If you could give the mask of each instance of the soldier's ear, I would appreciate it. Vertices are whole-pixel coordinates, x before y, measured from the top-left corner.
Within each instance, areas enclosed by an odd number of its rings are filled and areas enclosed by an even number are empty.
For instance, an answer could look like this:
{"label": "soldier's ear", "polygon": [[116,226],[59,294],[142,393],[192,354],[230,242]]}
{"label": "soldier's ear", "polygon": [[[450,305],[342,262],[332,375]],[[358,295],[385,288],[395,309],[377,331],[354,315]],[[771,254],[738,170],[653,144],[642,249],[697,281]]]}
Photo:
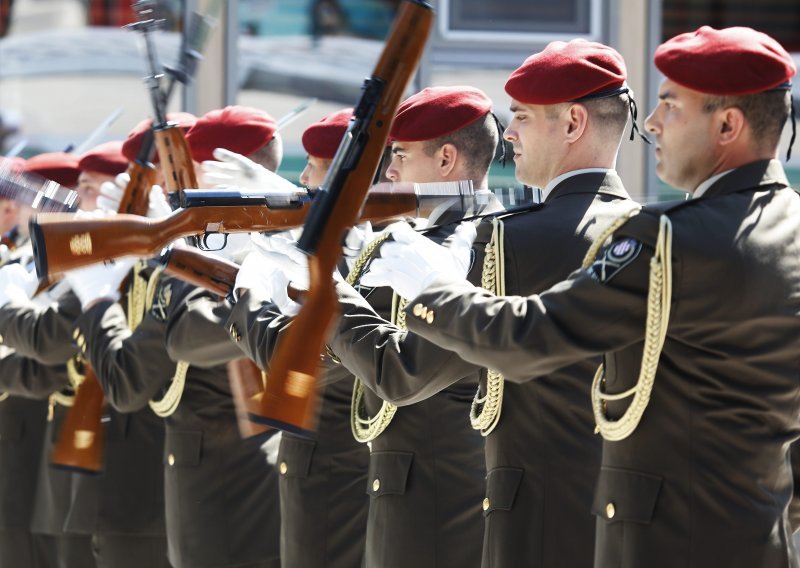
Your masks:
{"label": "soldier's ear", "polygon": [[438,155],[438,166],[441,174],[444,178],[451,173],[455,167],[458,155],[458,150],[452,143],[446,143],[439,148]]}
{"label": "soldier's ear", "polygon": [[719,124],[718,131],[718,138],[721,145],[727,145],[737,140],[741,137],[746,125],[746,120],[744,114],[740,108],[732,106],[717,111]]}

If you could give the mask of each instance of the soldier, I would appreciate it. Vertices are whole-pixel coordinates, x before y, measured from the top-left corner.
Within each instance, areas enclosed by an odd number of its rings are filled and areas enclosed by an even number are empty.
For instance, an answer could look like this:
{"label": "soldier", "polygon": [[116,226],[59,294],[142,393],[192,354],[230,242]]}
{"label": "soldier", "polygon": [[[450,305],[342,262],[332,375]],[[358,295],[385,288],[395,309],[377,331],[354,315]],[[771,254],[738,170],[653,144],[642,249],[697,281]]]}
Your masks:
{"label": "soldier", "polygon": [[[388,568],[408,565],[410,557],[419,568],[439,566],[475,566],[479,565],[481,524],[479,504],[485,474],[482,438],[470,428],[466,419],[471,395],[477,387],[477,373],[473,371],[460,376],[463,380],[428,400],[399,410],[380,399],[381,389],[372,367],[368,375],[356,373],[358,378],[350,420],[358,440],[372,443],[366,490],[370,497],[365,556],[365,566]],[[394,158],[386,173],[389,180],[403,182],[446,182],[471,180],[481,196],[487,195],[487,174],[499,138],[489,99],[482,91],[469,87],[440,87],[427,89],[409,98],[400,106],[392,128]],[[273,303],[263,304],[255,290],[244,294],[233,309],[229,322],[232,334],[241,334],[240,344],[252,358],[271,353],[283,324]],[[452,235],[453,219],[462,219],[466,213],[459,199],[455,207],[440,207],[427,218],[435,238],[443,241]],[[365,286],[360,291],[368,296],[369,302],[389,318],[392,298],[387,289],[369,289]],[[380,249],[379,240],[355,264],[363,268]],[[498,203],[488,197],[470,210],[499,209]],[[361,271],[358,267],[349,277],[357,281]],[[238,275],[245,281],[245,266]]]}
{"label": "soldier", "polygon": [[[25,382],[25,396],[48,397],[48,409],[46,427],[38,471],[31,523],[31,530],[38,542],[37,551],[45,566],[63,568],[87,568],[96,566],[92,550],[90,535],[65,532],[64,526],[71,504],[73,473],[52,467],[50,461],[54,445],[73,398],[73,393],[65,363],[76,352],[69,335],[70,330],[66,322],[80,311],[75,295],[67,294],[59,304],[54,292],[48,291],[38,295],[34,303],[29,301],[35,287],[35,274],[17,271],[16,277],[9,280],[6,286],[17,290],[0,309],[0,332],[6,347],[12,346],[27,350],[27,354],[15,350],[13,357],[25,371],[16,378]],[[67,187],[75,187],[79,175],[78,156],[59,152],[38,155],[26,161],[24,171],[42,176]],[[27,235],[27,219],[30,209],[16,204],[15,211],[25,213],[25,218],[20,220],[18,235]],[[39,319],[40,311],[46,309],[73,315]],[[37,340],[61,336],[65,340],[48,342],[44,348]],[[35,335],[24,341],[19,334],[26,328]],[[26,325],[35,317],[38,322],[37,327]],[[54,330],[49,323],[63,326],[60,331]],[[24,283],[33,281],[33,285],[25,288]]]}
{"label": "soldier", "polygon": [[[104,266],[90,268],[98,277],[87,287],[81,272],[67,277],[79,291],[85,310],[76,323],[77,333],[93,366],[101,371],[98,376],[111,404],[122,411],[152,410],[165,419],[166,433],[163,474],[165,482],[166,516],[170,563],[176,568],[218,568],[222,567],[279,568],[279,518],[277,474],[266,462],[260,448],[264,436],[244,440],[240,438],[225,363],[241,355],[220,325],[228,315],[225,306],[203,291],[157,272],[135,273],[133,286],[138,288],[130,305],[143,309],[139,323],[131,327],[123,307],[107,294],[124,276]],[[261,158],[268,163],[280,163],[280,142],[274,142],[275,122],[261,111],[230,107],[201,116],[188,136],[195,161],[208,157],[211,138],[224,147],[247,154],[267,147]]]}
{"label": "soldier", "polygon": [[[592,388],[592,406],[603,441],[602,465],[591,510],[598,517],[595,562],[596,567],[797,566],[786,512],[793,489],[788,446],[798,438],[797,355],[800,344],[800,269],[795,257],[800,238],[800,199],[788,183],[775,154],[790,107],[789,82],[796,70],[791,57],[773,38],[748,28],[702,29],[666,41],[656,51],[655,64],[666,77],[659,90],[659,103],[645,124],[656,139],[657,172],[663,180],[692,194],[692,200],[645,208],[616,222],[597,242],[582,269],[539,295],[497,297],[454,278],[450,252],[422,240],[400,249],[390,264],[400,284],[420,278],[419,293],[407,313],[409,328],[472,361],[499,370],[511,381],[545,376],[564,365],[605,353]],[[414,267],[426,268],[424,278]]]}
{"label": "soldier", "polygon": [[[354,377],[340,366],[329,369],[321,383],[322,395],[318,436],[313,440],[288,433],[282,433],[276,459],[280,475],[281,523],[281,560],[283,568],[347,568],[360,565],[363,557],[368,501],[364,492],[369,456],[368,448],[354,439],[349,425],[350,403]],[[305,129],[301,143],[309,156],[299,181],[310,190],[317,190],[322,183],[352,115],[352,108],[347,108],[330,114]],[[248,353],[261,368],[267,367],[266,352]],[[262,263],[266,261],[260,252],[253,252],[256,262]]]}
{"label": "soldier", "polygon": [[[164,434],[163,423],[148,410],[129,414],[109,409],[103,423],[105,441],[103,471],[98,475],[76,473],[72,479],[72,500],[64,525],[64,532],[91,535],[93,552],[98,566],[167,566],[164,515],[163,479],[161,466]],[[73,384],[79,381],[83,361],[78,352],[72,327],[81,310],[80,294],[67,292],[45,306],[15,303],[4,308],[2,317],[9,327],[4,332],[6,343],[28,356],[46,364],[64,363],[69,358]],[[101,145],[82,155],[79,163],[83,168],[78,192],[83,206],[93,207],[98,195],[97,182],[111,179],[123,169],[126,162],[120,152],[121,142]],[[89,280],[81,283],[85,287],[91,287],[93,282]]]}
{"label": "soldier", "polygon": [[[614,168],[630,107],[624,60],[614,49],[596,43],[577,40],[567,43],[554,41],[512,73],[505,87],[512,100],[513,118],[504,135],[513,144],[517,181],[543,189],[544,202],[487,217],[481,229],[493,234],[483,268],[482,285],[492,291],[526,294],[542,291],[567,276],[582,259],[592,242],[616,217],[633,206]],[[597,361],[586,360],[525,384],[507,383],[493,370],[482,383],[471,412],[473,426],[486,436],[486,491],[482,506],[485,518],[483,566],[591,566],[595,527],[589,511],[600,460],[600,441],[592,432],[592,414],[587,404],[589,386]],[[343,305],[343,314],[330,345],[333,352],[359,376],[372,377],[384,398],[401,406],[427,398],[475,368],[421,337],[392,327],[354,300]],[[372,269],[361,281],[370,285],[386,284]],[[439,361],[437,365],[417,363]]]}

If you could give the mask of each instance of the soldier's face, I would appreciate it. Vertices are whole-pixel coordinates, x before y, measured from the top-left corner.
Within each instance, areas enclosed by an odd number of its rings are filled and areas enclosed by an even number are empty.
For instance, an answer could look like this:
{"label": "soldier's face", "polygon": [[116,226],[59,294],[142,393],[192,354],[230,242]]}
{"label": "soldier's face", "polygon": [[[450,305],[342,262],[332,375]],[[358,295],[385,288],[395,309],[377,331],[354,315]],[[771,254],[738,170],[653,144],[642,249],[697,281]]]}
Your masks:
{"label": "soldier's face", "polygon": [[426,183],[431,182],[437,182],[442,180],[437,154],[430,155],[425,151],[426,144],[425,140],[415,142],[394,142],[392,148],[392,155],[390,164],[386,172],[386,176],[390,181],[397,182]]}
{"label": "soldier's face", "polygon": [[85,170],[80,173],[76,190],[78,194],[80,207],[85,210],[92,210],[96,209],[96,202],[102,183],[109,181],[113,181],[115,176],[103,174],[99,172]]}
{"label": "soldier's face", "polygon": [[306,165],[300,176],[300,183],[309,189],[318,189],[324,180],[330,166],[332,160],[320,158],[309,154]]}
{"label": "soldier's face", "polygon": [[706,96],[698,92],[681,86],[669,80],[665,80],[659,88],[659,103],[645,121],[645,129],[655,136],[656,174],[665,182],[677,188],[692,191],[702,182],[712,176],[717,165],[718,155],[715,132],[716,124],[712,113],[704,111],[703,107]]}
{"label": "soldier's face", "polygon": [[548,106],[524,104],[512,99],[510,110],[514,114],[504,133],[504,138],[513,145],[516,178],[521,183],[535,187],[543,188],[559,169],[562,144],[557,112],[559,107],[552,105]]}

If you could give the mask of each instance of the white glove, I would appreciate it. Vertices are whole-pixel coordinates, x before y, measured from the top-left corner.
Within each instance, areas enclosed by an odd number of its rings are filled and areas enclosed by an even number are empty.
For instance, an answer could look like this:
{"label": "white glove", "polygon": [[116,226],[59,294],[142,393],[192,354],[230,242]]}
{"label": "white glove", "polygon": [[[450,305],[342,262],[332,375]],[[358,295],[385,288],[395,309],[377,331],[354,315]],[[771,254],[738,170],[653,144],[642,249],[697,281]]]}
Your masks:
{"label": "white glove", "polygon": [[0,268],[0,307],[4,306],[10,302],[26,302],[33,296],[38,284],[38,280],[34,269],[30,273],[19,263],[8,264]]}
{"label": "white glove", "polygon": [[219,161],[203,161],[202,166],[203,172],[202,179],[205,183],[221,187],[237,187],[247,190],[271,191],[281,194],[292,195],[303,190],[277,174],[252,161],[246,157],[223,148],[216,148],[212,154]]}
{"label": "white glove", "polygon": [[282,437],[282,432],[278,431],[262,444],[261,449],[266,455],[267,463],[274,466],[277,462],[280,444]]}
{"label": "white glove", "polygon": [[362,284],[373,287],[390,286],[401,296],[409,300],[415,298],[436,278],[446,278],[452,280],[465,279],[468,273],[472,256],[471,247],[476,235],[476,229],[473,223],[463,222],[456,229],[447,247],[438,244],[416,232],[406,223],[397,224],[391,231],[394,240],[381,245],[381,257],[372,261],[369,270],[361,279]]}
{"label": "white glove", "polygon": [[372,229],[372,224],[368,221],[362,224],[354,226],[346,235],[343,250],[343,254],[348,270],[352,270],[353,266],[364,250],[376,237]]}
{"label": "white glove", "polygon": [[122,282],[135,263],[135,258],[123,258],[107,264],[103,263],[95,264],[82,268],[66,272],[65,278],[80,301],[83,309],[87,308],[90,304],[99,299],[104,298],[117,302],[120,297],[119,289]]}
{"label": "white glove", "polygon": [[279,265],[273,262],[269,262],[261,251],[252,251],[243,261],[237,275],[234,287],[235,293],[238,297],[239,290],[246,289],[253,290],[258,297],[267,300],[271,300],[278,308],[281,313],[291,316],[296,315],[300,307],[298,303],[290,299],[288,295],[288,287],[290,280]]}
{"label": "white glove", "polygon": [[[246,256],[255,249],[249,233],[231,233],[227,234],[226,243],[224,247],[218,250],[209,251],[233,262],[241,263]],[[214,235],[214,237],[222,238],[222,235]]]}
{"label": "white glove", "polygon": [[[97,208],[103,210],[116,213],[119,209],[120,204],[130,180],[130,176],[127,172],[123,172],[115,177],[113,181],[104,182],[101,186],[97,202]],[[159,218],[169,215],[172,211],[168,204],[162,188],[157,185],[153,185],[150,190],[148,198],[148,210],[146,214],[147,218]]]}
{"label": "white glove", "polygon": [[289,279],[295,289],[307,290],[309,286],[308,263],[308,257],[296,247],[295,237],[289,231],[270,235],[252,234],[252,241],[256,248],[262,255],[262,260],[279,266]]}

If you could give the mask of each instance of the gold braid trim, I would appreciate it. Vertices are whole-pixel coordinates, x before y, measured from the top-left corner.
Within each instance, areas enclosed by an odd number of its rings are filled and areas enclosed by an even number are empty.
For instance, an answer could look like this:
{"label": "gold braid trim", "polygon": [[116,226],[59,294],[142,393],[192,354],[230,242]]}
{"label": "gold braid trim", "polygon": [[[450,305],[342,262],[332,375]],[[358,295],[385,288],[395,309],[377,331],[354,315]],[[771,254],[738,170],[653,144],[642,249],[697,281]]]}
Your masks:
{"label": "gold braid trim", "polygon": [[[610,441],[620,441],[631,435],[637,427],[650,400],[660,356],[666,336],[669,320],[672,291],[672,267],[671,260],[672,238],[672,225],[667,215],[661,215],[659,225],[659,230],[654,255],[650,262],[650,272],[647,303],[647,311],[645,337],[640,372],[635,386],[621,393],[611,395],[604,392],[605,376],[605,367],[602,363],[595,374],[592,386],[592,405],[597,427],[604,439]],[[615,421],[609,420],[606,416],[606,401],[620,400],[633,395],[633,399],[622,417]]]}
{"label": "gold braid trim", "polygon": [[[370,442],[379,436],[389,425],[397,410],[396,406],[383,400],[380,410],[374,417],[369,417],[366,412],[364,400],[364,387],[360,379],[356,376],[351,403],[351,429],[356,440],[362,443]],[[346,279],[349,284],[354,285],[361,278],[368,262],[377,248],[389,237],[389,233],[384,233],[372,241],[362,252],[356,260]],[[394,293],[392,303],[392,321],[397,323],[398,313],[404,316],[400,303],[405,302]],[[404,325],[404,317],[402,323],[397,325]]]}
{"label": "gold braid trim", "polygon": [[[482,436],[488,436],[495,428],[499,422],[501,414],[504,389],[504,378],[502,374],[487,368],[486,389],[486,394],[481,397],[481,391],[479,387],[473,400],[470,411],[470,421],[473,429],[479,430]],[[481,287],[497,295],[505,295],[504,250],[504,225],[501,219],[495,217],[491,219],[493,229],[491,239],[486,246],[483,266]]]}
{"label": "gold braid trim", "polygon": [[[128,299],[128,322],[131,330],[135,330],[144,318],[147,311],[151,308],[163,267],[155,268],[148,281],[139,275],[146,265],[143,261],[138,261],[133,273],[133,279]],[[185,388],[186,375],[189,367],[187,362],[181,361],[176,364],[176,370],[164,395],[158,400],[150,400],[148,403],[151,409],[157,416],[165,418],[171,415],[177,410]]]}

